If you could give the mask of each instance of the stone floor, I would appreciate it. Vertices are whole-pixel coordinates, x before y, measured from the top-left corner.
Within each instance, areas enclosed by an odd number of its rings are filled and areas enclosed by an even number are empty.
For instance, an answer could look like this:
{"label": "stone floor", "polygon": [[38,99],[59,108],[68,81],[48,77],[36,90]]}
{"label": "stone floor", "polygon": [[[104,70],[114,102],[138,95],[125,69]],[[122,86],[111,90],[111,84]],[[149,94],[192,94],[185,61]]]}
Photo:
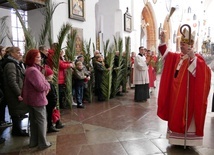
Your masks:
{"label": "stone floor", "polygon": [[[31,154],[38,155],[36,154],[61,155],[214,155],[214,113],[207,112],[205,127],[205,133],[203,146],[197,147],[187,147],[185,150],[183,146],[171,146],[166,139],[166,122],[165,122],[158,118],[156,114],[157,106],[156,102],[158,89],[156,88],[151,95],[150,99],[144,103],[137,103],[133,101],[134,95],[134,89],[128,89],[128,93],[105,102],[100,103],[96,102],[85,104],[86,108],[84,109],[78,109],[74,108],[71,110],[62,110],[62,122],[66,125],[60,132],[48,134],[48,139],[53,145],[46,150],[40,151],[35,148],[31,149],[28,148],[29,138],[27,137],[13,137],[10,133],[12,128],[8,128],[3,131],[3,136],[6,140],[6,142],[0,145],[0,154],[12,155],[21,154],[19,155]],[[23,126],[26,127],[27,123],[27,119],[23,121]]]}

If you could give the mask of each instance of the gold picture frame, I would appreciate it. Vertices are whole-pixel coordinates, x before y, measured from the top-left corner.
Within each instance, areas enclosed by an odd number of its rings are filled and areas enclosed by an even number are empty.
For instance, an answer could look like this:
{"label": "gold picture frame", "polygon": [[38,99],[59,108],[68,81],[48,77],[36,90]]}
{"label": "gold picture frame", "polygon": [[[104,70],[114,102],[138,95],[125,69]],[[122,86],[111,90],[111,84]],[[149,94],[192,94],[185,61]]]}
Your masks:
{"label": "gold picture frame", "polygon": [[85,1],[83,0],[69,0],[69,18],[81,21],[85,21]]}
{"label": "gold picture frame", "polygon": [[124,31],[128,32],[132,32],[132,17],[128,12],[128,7],[127,10],[125,14],[124,15]]}

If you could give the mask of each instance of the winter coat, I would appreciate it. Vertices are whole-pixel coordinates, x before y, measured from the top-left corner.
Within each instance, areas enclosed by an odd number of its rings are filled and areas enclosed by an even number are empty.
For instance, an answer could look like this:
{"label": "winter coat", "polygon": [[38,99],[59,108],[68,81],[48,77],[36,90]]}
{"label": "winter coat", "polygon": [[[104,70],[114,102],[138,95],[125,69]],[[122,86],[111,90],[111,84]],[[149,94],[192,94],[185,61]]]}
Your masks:
{"label": "winter coat", "polygon": [[[58,84],[65,84],[66,74],[66,69],[70,68],[70,62],[65,61],[61,59],[59,61],[59,65],[58,80]],[[49,50],[48,52],[47,65],[50,66],[51,69],[53,69],[53,59],[52,61],[54,54],[54,50],[50,49]]]}
{"label": "winter coat", "polygon": [[24,70],[20,65],[20,63],[11,57],[9,57],[5,59],[3,66],[3,70],[4,76],[3,74],[4,82],[4,93],[6,101],[7,105],[8,103],[9,114],[12,116],[18,116],[26,114],[28,112],[28,108],[26,104],[25,104],[21,101],[18,100],[18,96],[20,96],[22,91],[24,76]]}
{"label": "winter coat", "polygon": [[77,68],[75,69],[74,70],[74,78],[73,76],[74,80],[74,85],[77,86],[83,86],[84,84],[85,77],[85,73],[83,69],[82,70],[78,70]]}
{"label": "winter coat", "polygon": [[58,80],[58,84],[65,84],[66,74],[66,69],[70,68],[70,62],[64,61],[63,60],[59,60],[59,69]]}
{"label": "winter coat", "polygon": [[50,85],[41,72],[38,65],[33,65],[35,66],[29,67],[27,68],[25,73],[25,77],[23,89],[23,98],[25,103],[31,106],[44,106],[48,104],[48,102],[46,96],[48,92],[50,89]]}
{"label": "winter coat", "polygon": [[46,97],[47,97],[48,103],[49,106],[52,107],[56,107],[57,103],[57,94],[56,89],[53,83],[49,81],[50,86],[50,90]]}
{"label": "winter coat", "polygon": [[95,88],[100,88],[101,86],[102,81],[104,73],[105,70],[106,72],[106,69],[103,63],[98,61],[97,60],[94,64],[95,78]]}

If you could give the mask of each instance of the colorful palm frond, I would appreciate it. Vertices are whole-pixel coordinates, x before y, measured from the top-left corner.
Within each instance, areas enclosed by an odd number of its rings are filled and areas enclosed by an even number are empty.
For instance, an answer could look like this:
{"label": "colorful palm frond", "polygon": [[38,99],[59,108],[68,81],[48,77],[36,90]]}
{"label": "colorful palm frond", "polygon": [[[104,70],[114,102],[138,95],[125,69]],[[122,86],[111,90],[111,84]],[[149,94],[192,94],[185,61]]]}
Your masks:
{"label": "colorful palm frond", "polygon": [[113,73],[114,71],[114,75],[113,78],[114,84],[112,86],[112,97],[115,97],[118,92],[119,92],[121,83],[123,78],[123,69],[124,71],[123,65],[123,61],[122,63],[123,59],[122,56],[123,46],[123,42],[122,38],[119,38],[117,41],[115,37],[114,36],[115,46],[115,51],[119,51],[119,55],[118,66],[114,68]]}
{"label": "colorful palm frond", "polygon": [[[71,33],[67,35],[67,48],[65,54],[67,61],[72,62],[73,62],[76,54],[75,42],[76,38],[76,34],[77,34],[76,30],[71,29]],[[73,86],[72,80],[73,76],[72,73],[72,69],[67,69],[66,74],[66,101],[68,104],[70,108],[72,108],[73,98],[72,90]]]}
{"label": "colorful palm frond", "polygon": [[128,78],[127,78],[130,72],[130,37],[127,37],[125,41],[125,55],[123,57],[123,68],[124,68],[123,72],[122,87],[122,91],[125,92],[127,91],[126,85],[128,81]]}
{"label": "colorful palm frond", "polygon": [[[103,95],[106,100],[109,100],[111,96],[112,88],[112,71],[111,69],[104,71],[103,79],[101,87]],[[108,46],[109,42],[107,41],[105,45],[105,50],[104,54],[106,55],[105,59],[105,63],[108,68],[113,68],[114,60],[114,54],[115,56],[114,48],[112,45],[109,49],[110,50],[106,50],[108,49]]]}
{"label": "colorful palm frond", "polygon": [[67,44],[66,55],[65,55],[67,60],[70,61],[74,61],[76,53],[76,48],[75,44],[76,46],[75,39],[76,41],[77,31],[75,29],[71,28],[71,34],[70,32],[67,36]]}
{"label": "colorful palm frond", "polygon": [[107,43],[103,43],[104,47],[104,58],[106,58],[107,57],[108,49],[110,41],[109,39],[105,42]]}
{"label": "colorful palm frond", "polygon": [[[58,43],[52,59],[53,63],[53,67],[54,75],[53,81],[57,89],[55,90],[58,90],[58,79],[59,63],[60,55],[62,44],[64,40],[64,39],[69,31],[70,29],[71,31],[71,25],[67,23],[68,24],[63,24],[63,25],[60,32],[59,31],[58,39]],[[59,102],[57,102],[58,105],[57,106],[59,107]],[[58,94],[58,91],[57,92]]]}
{"label": "colorful palm frond", "polygon": [[115,51],[118,51],[118,41],[114,35],[114,41]]}

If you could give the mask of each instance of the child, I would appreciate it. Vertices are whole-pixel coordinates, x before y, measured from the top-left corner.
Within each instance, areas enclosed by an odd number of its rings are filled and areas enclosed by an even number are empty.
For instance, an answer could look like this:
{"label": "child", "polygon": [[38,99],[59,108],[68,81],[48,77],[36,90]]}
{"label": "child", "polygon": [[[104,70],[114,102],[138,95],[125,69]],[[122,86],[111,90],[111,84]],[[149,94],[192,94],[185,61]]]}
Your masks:
{"label": "child", "polygon": [[83,69],[83,65],[81,61],[78,61],[75,63],[76,67],[74,71],[74,82],[75,94],[77,102],[77,108],[84,108],[84,106],[82,102],[83,101],[84,87],[84,82],[90,80],[90,76],[86,76],[84,71]]}
{"label": "child", "polygon": [[50,67],[46,65],[45,68],[45,76],[47,80],[50,84],[50,88],[51,88],[48,94],[47,93],[47,97],[48,103],[46,107],[47,113],[47,123],[48,133],[53,132],[58,132],[60,128],[61,128],[65,127],[63,126],[59,119],[56,123],[56,124],[55,128],[53,125],[52,118],[53,111],[56,106],[57,102],[57,94],[54,84],[52,82],[53,76],[53,72]]}

